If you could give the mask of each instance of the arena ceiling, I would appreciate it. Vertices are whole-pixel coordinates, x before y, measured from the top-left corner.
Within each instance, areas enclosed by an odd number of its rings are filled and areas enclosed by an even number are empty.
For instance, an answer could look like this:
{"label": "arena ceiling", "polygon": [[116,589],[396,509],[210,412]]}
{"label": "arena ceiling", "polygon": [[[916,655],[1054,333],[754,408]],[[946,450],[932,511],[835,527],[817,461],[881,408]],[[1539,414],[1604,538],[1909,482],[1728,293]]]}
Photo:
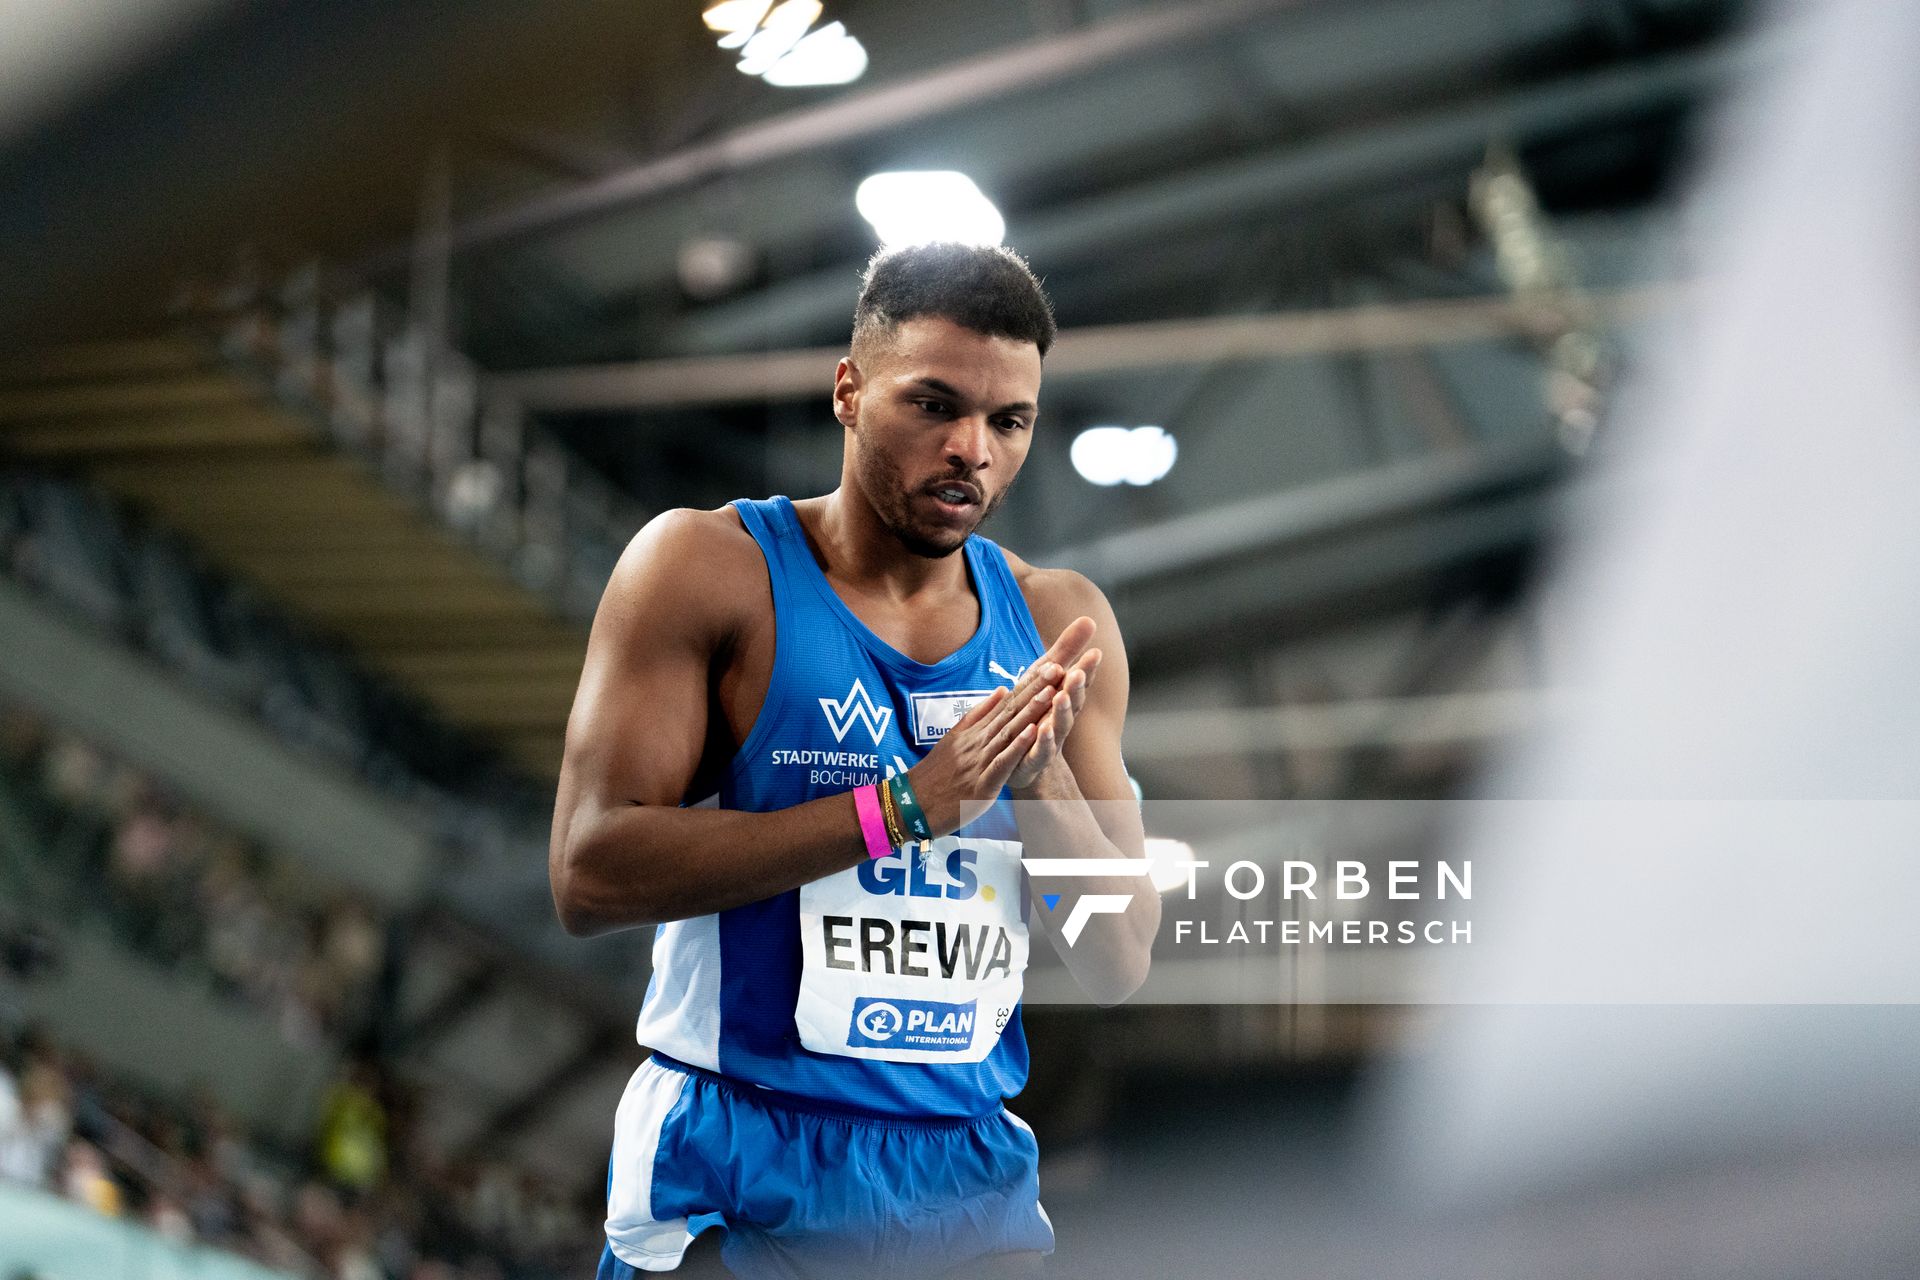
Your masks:
{"label": "arena ceiling", "polygon": [[[858,269],[875,242],[851,199],[861,177],[889,168],[954,168],[970,174],[1007,215],[1008,237],[1045,275],[1068,333],[1120,325],[1121,354],[1090,373],[1051,379],[1035,466],[995,532],[1024,553],[1111,564],[1110,537],[1273,495],[1435,462],[1457,472],[1457,446],[1519,452],[1548,443],[1540,348],[1513,319],[1431,320],[1413,340],[1350,324],[1355,309],[1502,297],[1494,256],[1466,207],[1470,177],[1494,146],[1511,149],[1587,289],[1604,292],[1661,276],[1647,257],[1695,103],[1762,55],[1737,30],[1741,7],[1725,0],[1218,0],[1183,5],[1018,0],[935,6],[846,1],[830,7],[872,54],[866,77],[842,89],[777,89],[738,73],[687,3],[414,3],[287,10],[179,1],[138,58],[119,47],[97,55],[100,73],[0,155],[0,253],[11,284],[1,319],[32,335],[151,332],[186,279],[219,280],[321,260],[442,321],[448,339],[647,510],[832,485],[840,440],[825,412],[826,350],[843,339]],[[1161,650],[1174,663],[1192,634],[1290,625],[1299,605],[1360,593],[1447,568],[1353,556],[1353,574],[1264,573],[1277,592],[1194,603],[1140,578],[1138,612],[1186,618]],[[1182,442],[1181,465],[1153,489],[1093,490],[1066,468],[1067,441],[1094,423],[1162,424]],[[1153,323],[1327,316],[1331,332],[1254,338]],[[1161,577],[1272,549],[1257,520],[1241,543],[1215,536],[1209,555],[1164,565]],[[1397,514],[1364,502],[1344,507],[1356,527]],[[1503,488],[1500,457],[1466,489]],[[644,389],[664,368],[681,375],[670,395]],[[771,395],[757,390],[784,355],[787,378]],[[724,266],[690,285],[690,259]]]}

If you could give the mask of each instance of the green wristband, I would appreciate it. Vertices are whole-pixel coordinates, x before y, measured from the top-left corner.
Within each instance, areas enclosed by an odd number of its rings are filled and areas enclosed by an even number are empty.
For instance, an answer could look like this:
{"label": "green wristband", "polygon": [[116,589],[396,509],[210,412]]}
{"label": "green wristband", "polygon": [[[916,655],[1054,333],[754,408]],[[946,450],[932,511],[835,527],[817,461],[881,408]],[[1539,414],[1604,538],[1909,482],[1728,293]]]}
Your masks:
{"label": "green wristband", "polygon": [[921,840],[933,839],[930,823],[912,791],[905,773],[898,773],[886,782],[900,816],[914,837]]}

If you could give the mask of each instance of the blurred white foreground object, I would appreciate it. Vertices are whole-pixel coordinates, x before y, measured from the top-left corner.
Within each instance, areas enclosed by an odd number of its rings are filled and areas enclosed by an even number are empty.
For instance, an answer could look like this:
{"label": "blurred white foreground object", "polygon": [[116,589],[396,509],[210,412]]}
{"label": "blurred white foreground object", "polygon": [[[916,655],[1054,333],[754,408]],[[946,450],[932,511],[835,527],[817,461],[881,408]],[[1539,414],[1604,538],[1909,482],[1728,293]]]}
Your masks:
{"label": "blurred white foreground object", "polygon": [[1703,286],[1690,319],[1654,354],[1655,373],[1607,428],[1619,466],[1611,505],[1572,551],[1561,585],[1576,650],[1552,682],[1583,692],[1582,709],[1518,753],[1498,792],[1525,799],[1506,828],[1482,832],[1483,875],[1513,877],[1515,910],[1476,922],[1476,938],[1500,939],[1474,995],[1490,1006],[1460,1011],[1436,1053],[1397,1082],[1391,1143],[1419,1167],[1412,1184],[1466,1205],[1638,1176],[1694,1161],[1873,1142],[1919,1151],[1920,973],[1920,847],[1912,833],[1920,795],[1920,173],[1920,6],[1891,0],[1808,6],[1813,24],[1785,78],[1719,131],[1726,148],[1696,229]]}

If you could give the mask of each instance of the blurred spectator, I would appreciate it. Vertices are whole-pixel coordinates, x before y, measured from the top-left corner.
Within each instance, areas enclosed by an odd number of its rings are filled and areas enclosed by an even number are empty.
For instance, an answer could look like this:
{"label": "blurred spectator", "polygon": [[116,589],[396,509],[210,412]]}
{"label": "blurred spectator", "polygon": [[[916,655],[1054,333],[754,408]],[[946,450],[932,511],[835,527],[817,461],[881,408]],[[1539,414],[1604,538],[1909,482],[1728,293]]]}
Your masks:
{"label": "blurred spectator", "polygon": [[[359,1187],[340,1183],[340,1169],[316,1156],[311,1170],[238,1132],[211,1097],[198,1093],[176,1108],[146,1097],[35,1040],[10,1056],[0,1039],[0,1148],[14,1161],[0,1168],[0,1177],[41,1186],[108,1216],[137,1218],[150,1230],[178,1244],[201,1243],[236,1251],[270,1267],[315,1280],[409,1280],[412,1276],[452,1280],[539,1280],[569,1272],[597,1247],[597,1215],[543,1193],[537,1179],[502,1163],[488,1162],[455,1177],[416,1133],[396,1148],[424,1153],[418,1169]],[[376,1066],[362,1062],[332,1094],[333,1154],[367,1162],[375,1149],[384,1165],[391,1114],[381,1103],[382,1082]]]}
{"label": "blurred spectator", "polygon": [[[321,1280],[530,1280],[573,1272],[598,1250],[597,1206],[553,1196],[524,1171],[496,1161],[455,1169],[433,1146],[373,1063],[364,1063],[330,1094],[313,1151],[304,1159],[248,1137],[204,1094],[173,1107],[157,1103],[36,1041],[9,1053],[0,1039],[0,1179],[40,1186],[108,1214],[132,1218],[169,1239],[221,1246],[288,1273]],[[314,886],[271,852],[184,802],[155,779],[23,708],[0,703],[0,808],[28,845],[11,865],[0,850],[0,893],[21,885],[20,911],[68,921],[94,918],[144,955],[175,970],[199,973],[221,995],[259,1007],[295,1044],[348,1043],[367,1030],[386,949],[386,921],[359,895]],[[440,801],[439,817],[460,819],[462,842],[500,838],[500,814],[424,787],[417,776],[393,772],[394,752],[374,751],[394,786]],[[464,762],[439,772],[443,782],[517,794],[500,777]],[[451,740],[419,725],[398,724],[416,745],[447,747]],[[43,565],[16,545],[13,567]]]}
{"label": "blurred spectator", "polygon": [[0,570],[120,640],[140,645],[181,678],[217,700],[243,708],[296,747],[346,762],[371,784],[421,809],[450,838],[465,844],[544,830],[549,798],[546,785],[514,772],[493,750],[435,719],[414,699],[361,668],[337,649],[275,613],[245,588],[212,570],[170,536],[145,528],[140,518],[68,479],[12,467],[0,469]]}
{"label": "blurred spectator", "polygon": [[0,1101],[0,1177],[38,1185],[47,1183],[61,1149],[72,1129],[72,1110],[66,1081],[47,1061],[32,1061],[21,1071],[10,1123],[4,1103]]}
{"label": "blurred spectator", "polygon": [[163,1191],[154,1195],[148,1204],[146,1217],[148,1224],[156,1233],[173,1243],[182,1245],[192,1243],[194,1239],[194,1231],[191,1221],[183,1208]]}
{"label": "blurred spectator", "polygon": [[365,1064],[355,1064],[344,1077],[331,1087],[324,1103],[319,1127],[318,1150],[320,1165],[333,1184],[341,1189],[362,1194],[375,1190],[385,1176],[387,1163],[387,1116],[379,1098],[377,1074]]}
{"label": "blurred spectator", "polygon": [[26,1128],[24,1104],[15,1077],[4,1062],[0,1062],[0,1180],[38,1183],[41,1179],[36,1163],[21,1159],[22,1141]]}
{"label": "blurred spectator", "polygon": [[219,990],[267,1012],[291,1043],[311,1047],[352,1037],[370,1014],[371,991],[384,957],[383,925],[365,901],[351,893],[295,890],[266,851],[171,798],[157,783],[74,735],[42,723],[22,709],[5,707],[0,740],[0,782],[12,807],[34,827],[46,854],[38,864],[65,879],[60,901],[64,910],[104,912],[117,936],[164,965],[199,969]]}
{"label": "blurred spectator", "polygon": [[61,1191],[68,1198],[106,1216],[119,1216],[122,1208],[122,1195],[118,1185],[107,1171],[104,1158],[97,1148],[83,1141],[75,1141],[68,1146],[61,1181]]}

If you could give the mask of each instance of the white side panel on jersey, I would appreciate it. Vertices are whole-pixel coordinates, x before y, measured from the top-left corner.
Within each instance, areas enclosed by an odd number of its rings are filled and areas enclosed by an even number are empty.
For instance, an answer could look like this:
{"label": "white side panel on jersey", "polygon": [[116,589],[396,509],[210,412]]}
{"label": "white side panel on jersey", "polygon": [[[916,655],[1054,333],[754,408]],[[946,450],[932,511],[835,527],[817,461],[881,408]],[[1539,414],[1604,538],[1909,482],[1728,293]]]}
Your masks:
{"label": "white side panel on jersey", "polygon": [[718,1072],[721,1016],[721,956],[718,915],[709,915],[661,924],[656,930],[652,953],[654,973],[637,1023],[637,1041],[689,1064]]}

